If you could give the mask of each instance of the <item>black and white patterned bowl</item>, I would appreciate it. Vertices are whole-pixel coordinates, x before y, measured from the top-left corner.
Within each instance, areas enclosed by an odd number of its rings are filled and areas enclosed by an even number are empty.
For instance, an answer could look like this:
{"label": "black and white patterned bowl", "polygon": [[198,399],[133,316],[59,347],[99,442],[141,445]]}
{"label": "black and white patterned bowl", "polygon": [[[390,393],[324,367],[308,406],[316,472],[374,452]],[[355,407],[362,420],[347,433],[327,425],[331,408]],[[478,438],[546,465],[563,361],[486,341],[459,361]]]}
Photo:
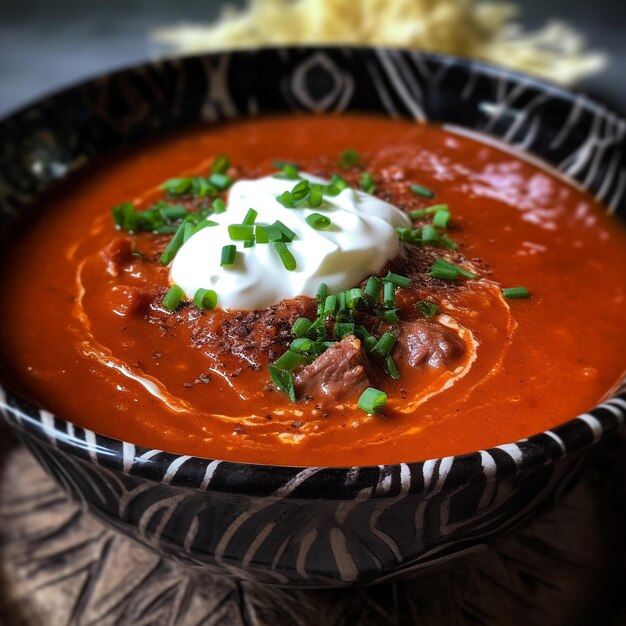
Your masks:
{"label": "black and white patterned bowl", "polygon": [[[187,564],[264,583],[330,586],[379,582],[419,571],[517,528],[571,484],[592,446],[622,425],[626,414],[625,388],[593,410],[558,427],[517,442],[469,454],[394,465],[336,468],[262,466],[182,456],[114,440],[74,425],[17,397],[9,390],[0,390],[0,408],[44,467],[77,500],[100,519],[150,547]],[[405,51],[362,48],[299,48],[222,53],[152,63],[97,78],[37,102],[0,123],[0,228],[5,235],[37,194],[103,154],[161,132],[201,120],[212,125],[223,120],[281,111],[336,112],[358,110],[453,124],[488,133],[540,157],[593,192],[612,211],[626,215],[626,120],[593,100],[509,71],[446,56]]]}

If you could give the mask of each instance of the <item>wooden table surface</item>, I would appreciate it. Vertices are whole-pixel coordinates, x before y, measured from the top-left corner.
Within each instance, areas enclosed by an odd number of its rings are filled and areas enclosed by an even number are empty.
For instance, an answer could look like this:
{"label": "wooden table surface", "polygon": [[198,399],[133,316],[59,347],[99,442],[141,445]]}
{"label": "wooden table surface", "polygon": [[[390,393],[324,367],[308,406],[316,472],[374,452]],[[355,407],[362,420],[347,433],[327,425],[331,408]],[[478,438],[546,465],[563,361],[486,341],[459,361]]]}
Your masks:
{"label": "wooden table surface", "polygon": [[373,626],[402,625],[449,626],[479,625],[532,626],[587,625],[616,626],[626,625],[626,436],[617,437],[601,447],[575,487],[557,504],[521,532],[438,570],[405,582],[358,589],[310,591],[258,587],[220,577],[203,575],[164,560],[98,523],[66,497],[4,426],[0,426],[0,626]]}

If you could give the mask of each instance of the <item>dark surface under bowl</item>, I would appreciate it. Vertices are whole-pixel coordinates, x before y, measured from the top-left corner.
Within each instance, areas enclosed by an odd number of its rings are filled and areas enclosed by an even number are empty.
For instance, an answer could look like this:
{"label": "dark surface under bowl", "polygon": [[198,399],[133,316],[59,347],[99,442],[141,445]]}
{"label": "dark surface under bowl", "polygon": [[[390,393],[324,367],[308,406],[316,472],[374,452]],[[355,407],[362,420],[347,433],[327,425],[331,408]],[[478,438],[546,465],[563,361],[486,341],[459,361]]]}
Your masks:
{"label": "dark surface under bowl", "polygon": [[[76,499],[100,519],[155,550],[189,564],[259,582],[317,587],[379,582],[421,571],[520,526],[571,484],[593,445],[623,424],[626,413],[626,389],[588,413],[532,438],[474,453],[413,463],[349,468],[301,468],[243,464],[178,455],[113,440],[67,422],[3,389],[0,399],[3,414],[46,469]],[[626,215],[626,121],[592,100],[515,73],[450,57],[416,52],[362,48],[301,48],[223,53],[152,63],[95,79],[38,102],[0,123],[0,227],[6,235],[36,196],[69,173],[114,150],[170,129],[201,121],[212,123],[270,112],[317,112],[366,111],[458,125],[490,134],[541,157],[588,188],[613,211]]]}

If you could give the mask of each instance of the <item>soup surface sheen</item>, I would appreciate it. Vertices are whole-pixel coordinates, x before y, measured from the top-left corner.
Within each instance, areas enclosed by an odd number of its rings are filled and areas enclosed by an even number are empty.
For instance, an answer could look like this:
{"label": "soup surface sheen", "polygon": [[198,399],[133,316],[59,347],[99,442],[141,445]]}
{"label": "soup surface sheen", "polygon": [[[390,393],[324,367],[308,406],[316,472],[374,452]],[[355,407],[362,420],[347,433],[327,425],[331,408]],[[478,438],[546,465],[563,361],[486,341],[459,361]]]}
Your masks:
{"label": "soup surface sheen", "polygon": [[[593,407],[623,379],[626,348],[626,231],[589,196],[544,170],[492,145],[436,127],[354,114],[343,117],[275,117],[193,129],[114,157],[73,179],[42,204],[40,216],[30,222],[4,258],[0,344],[10,383],[41,406],[84,427],[148,447],[226,460],[293,465],[362,465],[412,461],[473,451],[515,440],[555,426]],[[437,204],[449,205],[451,218],[446,234],[459,244],[452,260],[477,274],[477,279],[438,280],[427,277],[432,262],[452,251],[440,247],[410,246],[383,268],[410,277],[411,287],[395,289],[399,319],[425,330],[440,332],[447,347],[411,365],[401,353],[402,326],[376,321],[377,337],[386,329],[399,336],[394,357],[401,377],[394,381],[374,362],[368,366],[369,385],[387,391],[388,401],[384,414],[369,415],[355,406],[359,395],[332,402],[300,393],[295,405],[270,383],[268,368],[293,340],[290,329],[296,317],[316,318],[316,300],[303,296],[260,311],[202,311],[189,302],[170,312],[160,305],[170,285],[168,269],[157,260],[171,236],[118,231],[111,216],[112,205],[134,199],[137,210],[148,208],[161,194],[159,185],[171,177],[206,173],[213,158],[228,153],[233,178],[255,179],[275,172],[273,159],[297,163],[303,171],[327,180],[337,171],[356,189],[364,172],[372,174],[376,196],[407,212]],[[530,299],[504,299],[501,287],[528,287]],[[358,151],[359,163],[340,169],[338,156],[348,148]],[[415,305],[424,299],[437,305],[437,316],[426,320]],[[414,182],[435,193],[431,199],[410,190]]]}

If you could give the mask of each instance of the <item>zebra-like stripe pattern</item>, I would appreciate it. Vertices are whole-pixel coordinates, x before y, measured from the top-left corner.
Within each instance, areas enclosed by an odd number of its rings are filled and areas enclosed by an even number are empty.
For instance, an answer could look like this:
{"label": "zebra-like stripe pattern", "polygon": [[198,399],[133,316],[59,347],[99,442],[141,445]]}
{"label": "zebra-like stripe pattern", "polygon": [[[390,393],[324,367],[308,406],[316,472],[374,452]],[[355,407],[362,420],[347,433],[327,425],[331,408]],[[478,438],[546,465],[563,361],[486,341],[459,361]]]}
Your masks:
{"label": "zebra-like stripe pattern", "polygon": [[[189,565],[272,585],[330,586],[382,582],[435,566],[520,526],[569,486],[595,444],[623,425],[626,415],[626,385],[600,406],[560,426],[520,441],[466,455],[394,465],[346,468],[283,467],[242,464],[173,454],[111,439],[69,423],[0,388],[0,409],[41,463],[72,497],[97,517],[153,549]],[[7,237],[16,219],[40,191],[104,153],[171,128],[202,120],[208,123],[278,111],[336,112],[357,110],[438,122],[486,133],[542,158],[603,200],[611,211],[626,215],[626,120],[592,100],[505,70],[443,56],[410,51],[360,48],[297,48],[221,53],[153,63],[99,78],[54,95],[0,122],[0,232]]]}

